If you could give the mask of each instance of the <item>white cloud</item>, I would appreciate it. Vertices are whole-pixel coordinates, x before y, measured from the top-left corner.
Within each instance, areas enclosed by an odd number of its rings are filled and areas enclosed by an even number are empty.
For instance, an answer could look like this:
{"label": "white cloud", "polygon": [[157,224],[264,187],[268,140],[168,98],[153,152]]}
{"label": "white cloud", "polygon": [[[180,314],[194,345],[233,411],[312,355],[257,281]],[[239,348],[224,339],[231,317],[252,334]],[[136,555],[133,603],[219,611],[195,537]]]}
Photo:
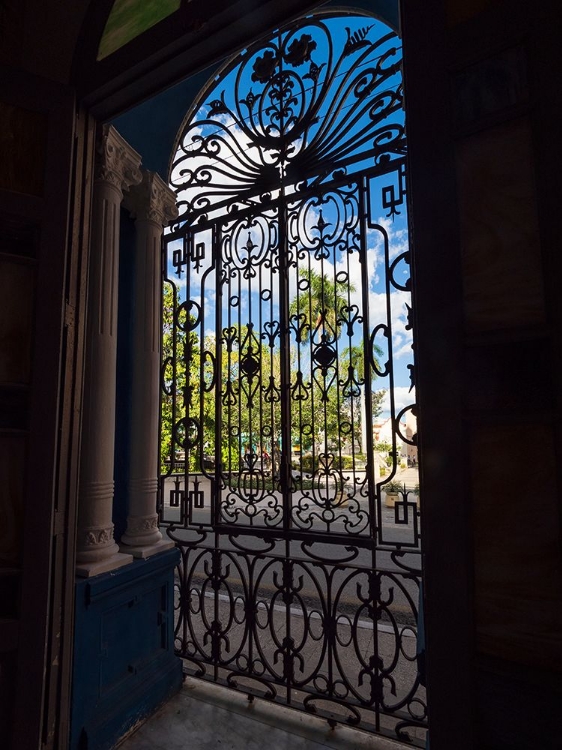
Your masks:
{"label": "white cloud", "polygon": [[[402,409],[415,403],[415,389],[410,390],[408,387],[400,386],[394,388],[395,412],[395,417]],[[383,411],[382,417],[386,417],[390,416],[391,406],[390,390],[388,390],[381,404]]]}
{"label": "white cloud", "polygon": [[168,273],[168,277],[170,281],[174,284],[179,291],[180,298],[186,295],[181,290],[185,290],[187,281],[185,272],[180,278],[175,273],[173,274]]}
{"label": "white cloud", "polygon": [[[391,261],[399,255],[408,250],[408,232],[407,228],[397,226],[395,222],[390,217],[381,216],[377,218],[377,223],[384,228],[387,234],[389,243],[389,256]],[[381,238],[381,245],[382,243],[382,236]]]}
{"label": "white cloud", "polygon": [[412,356],[412,345],[411,341],[407,341],[409,342],[405,343],[396,350],[396,346],[393,350],[393,355],[394,359],[399,359],[407,356],[411,358]]}

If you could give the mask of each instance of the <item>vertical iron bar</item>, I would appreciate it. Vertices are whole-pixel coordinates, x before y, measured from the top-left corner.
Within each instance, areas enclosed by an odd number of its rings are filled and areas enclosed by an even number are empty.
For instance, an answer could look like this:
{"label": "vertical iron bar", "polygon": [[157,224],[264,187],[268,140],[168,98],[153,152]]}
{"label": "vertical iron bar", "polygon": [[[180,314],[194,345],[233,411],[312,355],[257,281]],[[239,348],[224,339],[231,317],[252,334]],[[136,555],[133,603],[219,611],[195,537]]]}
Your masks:
{"label": "vertical iron bar", "polygon": [[159,406],[158,423],[158,435],[157,458],[158,473],[157,510],[159,518],[159,523],[164,513],[164,498],[165,476],[163,476],[163,470],[161,453],[162,437],[162,417],[164,398],[164,379],[165,375],[163,366],[164,352],[163,300],[164,282],[167,277],[167,246],[166,237],[163,233],[161,241],[160,273],[161,273],[160,285],[159,308],[160,356]]}
{"label": "vertical iron bar", "polygon": [[369,206],[368,201],[367,178],[363,177],[361,183],[358,183],[358,201],[360,217],[360,234],[362,294],[364,378],[366,434],[366,474],[370,522],[370,537],[375,541],[377,530],[376,499],[374,461],[374,451],[372,405],[372,375],[370,363],[370,353],[367,348],[370,341],[369,295],[370,281],[368,274],[368,246],[367,239]]}
{"label": "vertical iron bar", "polygon": [[[222,256],[221,247],[222,237],[221,226],[215,223],[212,229],[212,261],[215,265],[215,288],[216,292],[215,313],[216,364],[217,370],[215,408],[215,463],[214,478],[211,482],[211,516],[214,533],[213,565],[212,572],[214,577],[219,577],[222,555],[219,549],[220,545],[220,535],[219,531],[222,478],[221,446],[222,430],[222,402],[221,398],[222,384],[222,348],[220,340],[220,333],[222,329],[222,318],[223,290],[221,281],[222,269]],[[214,593],[214,617],[212,643],[212,655],[214,680],[218,682],[218,666],[220,659],[220,636],[218,632],[219,614],[219,585],[212,589]],[[219,643],[214,643],[215,638]]]}
{"label": "vertical iron bar", "polygon": [[[280,336],[281,372],[281,454],[280,479],[282,498],[284,542],[284,577],[291,555],[289,533],[291,525],[291,490],[292,486],[291,469],[291,402],[290,379],[290,342],[289,315],[289,297],[288,278],[289,272],[287,234],[286,227],[287,207],[283,195],[279,205],[279,228],[280,272],[279,276],[280,290],[280,321],[281,325]],[[286,596],[285,605],[286,641],[289,642],[291,631],[291,622],[290,605]],[[291,704],[291,685],[288,678],[286,682],[287,696],[287,702]]]}
{"label": "vertical iron bar", "polygon": [[365,398],[366,442],[366,475],[368,496],[371,545],[371,569],[368,577],[370,603],[373,620],[373,661],[371,667],[374,673],[371,678],[375,685],[375,690],[371,689],[371,701],[375,692],[375,720],[377,731],[380,731],[380,709],[381,693],[380,688],[378,619],[380,594],[380,586],[377,571],[377,547],[376,543],[378,522],[377,512],[380,508],[380,500],[376,495],[375,483],[373,429],[372,418],[372,375],[370,361],[370,352],[366,351],[370,341],[369,293],[370,282],[368,271],[367,242],[368,218],[370,210],[368,184],[368,178],[364,176],[358,186],[359,195],[361,259],[362,263],[361,275],[362,283],[364,379]]}
{"label": "vertical iron bar", "polygon": [[[193,504],[189,497],[189,460],[191,457],[191,449],[187,449],[186,445],[187,441],[187,426],[190,413],[190,405],[188,396],[189,392],[190,363],[189,358],[192,353],[190,343],[189,314],[187,307],[186,311],[185,332],[185,342],[182,356],[183,356],[185,371],[185,383],[183,395],[184,443],[184,463],[183,467],[184,485],[184,495],[183,512],[185,513],[183,521],[186,526],[193,510]],[[192,252],[194,241],[193,232],[189,232],[186,236],[184,241],[183,256],[186,260],[186,301],[190,300],[191,292],[191,276],[192,268],[190,260],[192,256]],[[175,462],[175,442],[172,452],[172,466]],[[177,420],[174,414],[173,423]]]}
{"label": "vertical iron bar", "polygon": [[223,433],[222,418],[222,349],[220,335],[222,328],[223,287],[221,282],[222,270],[222,255],[221,251],[222,237],[221,225],[214,224],[212,234],[212,261],[215,266],[215,289],[216,293],[215,312],[215,365],[216,369],[215,378],[215,459],[214,479],[211,480],[211,522],[214,529],[220,522],[220,504],[223,480],[222,451],[222,437]]}

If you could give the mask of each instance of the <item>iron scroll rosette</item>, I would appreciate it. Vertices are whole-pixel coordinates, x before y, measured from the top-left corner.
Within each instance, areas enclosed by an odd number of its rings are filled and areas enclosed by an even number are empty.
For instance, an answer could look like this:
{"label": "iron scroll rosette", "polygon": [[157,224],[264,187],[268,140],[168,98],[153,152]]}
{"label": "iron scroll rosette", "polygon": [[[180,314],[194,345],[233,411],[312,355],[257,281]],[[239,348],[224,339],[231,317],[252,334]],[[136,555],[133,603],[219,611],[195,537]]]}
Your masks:
{"label": "iron scroll rosette", "polygon": [[322,182],[338,174],[349,173],[368,165],[383,165],[406,154],[406,145],[402,111],[401,46],[399,37],[392,31],[381,36],[370,18],[365,17],[336,34],[331,20],[334,14],[325,14],[298,20],[268,40],[257,42],[230,60],[202,93],[187,115],[181,130],[170,171],[172,186],[178,194],[179,222],[196,222],[198,218],[220,207],[231,212],[252,204],[267,202],[276,193],[280,184],[296,186]]}

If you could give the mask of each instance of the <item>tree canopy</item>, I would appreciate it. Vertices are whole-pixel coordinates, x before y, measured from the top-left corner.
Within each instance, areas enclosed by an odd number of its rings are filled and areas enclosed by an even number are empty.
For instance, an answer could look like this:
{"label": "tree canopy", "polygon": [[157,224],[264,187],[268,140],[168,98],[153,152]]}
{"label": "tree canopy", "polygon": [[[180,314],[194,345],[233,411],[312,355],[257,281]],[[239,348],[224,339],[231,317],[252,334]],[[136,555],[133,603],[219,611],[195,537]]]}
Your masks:
{"label": "tree canopy", "polygon": [[[203,341],[193,318],[189,316],[189,303],[179,304],[173,285],[165,284],[163,299],[163,377],[161,457],[163,469],[178,458],[178,453],[183,450],[190,469],[199,471],[206,456],[216,457],[216,420],[219,413],[221,422],[219,455],[224,472],[238,471],[244,451],[261,449],[271,453],[281,441],[281,355],[279,342],[263,336],[249,323],[204,336]],[[291,402],[292,448],[318,453],[327,450],[363,452],[362,423],[365,417],[365,346],[352,343],[340,348],[334,361],[327,365],[313,361],[314,349],[323,343],[338,348],[343,328],[341,312],[348,303],[347,294],[355,289],[310,269],[299,272],[299,290],[289,304],[291,336],[289,393]],[[379,415],[384,391],[371,391],[371,413],[373,418]],[[371,382],[377,377],[371,368]],[[375,354],[380,356],[383,352],[377,348]]]}

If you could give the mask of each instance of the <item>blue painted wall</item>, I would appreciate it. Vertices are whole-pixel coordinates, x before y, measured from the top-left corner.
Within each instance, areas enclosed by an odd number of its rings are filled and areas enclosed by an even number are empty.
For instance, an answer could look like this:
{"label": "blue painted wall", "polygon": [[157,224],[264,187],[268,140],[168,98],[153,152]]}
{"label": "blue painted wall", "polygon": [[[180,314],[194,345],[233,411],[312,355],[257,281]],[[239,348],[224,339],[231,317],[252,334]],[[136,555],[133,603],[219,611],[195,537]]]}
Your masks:
{"label": "blue painted wall", "polygon": [[112,122],[119,132],[142,157],[142,166],[148,170],[155,171],[167,182],[168,174],[168,165],[177,133],[188,110],[199,92],[212,74],[213,69],[209,69],[197,75],[193,76],[134,108]]}

